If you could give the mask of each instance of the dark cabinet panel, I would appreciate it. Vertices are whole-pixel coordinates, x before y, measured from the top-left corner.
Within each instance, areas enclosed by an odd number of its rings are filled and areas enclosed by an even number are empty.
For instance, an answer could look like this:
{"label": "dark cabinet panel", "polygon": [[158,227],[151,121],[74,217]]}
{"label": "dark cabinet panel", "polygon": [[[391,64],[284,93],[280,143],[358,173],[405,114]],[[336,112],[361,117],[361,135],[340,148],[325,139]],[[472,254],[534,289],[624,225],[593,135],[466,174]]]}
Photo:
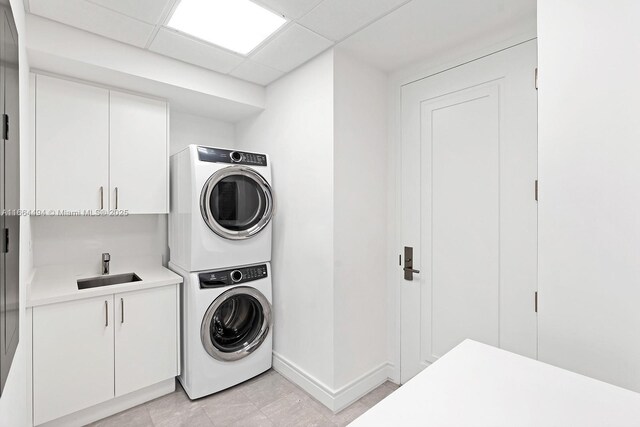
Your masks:
{"label": "dark cabinet panel", "polygon": [[18,343],[19,335],[19,231],[20,219],[17,211],[20,207],[19,162],[19,69],[18,36],[10,6],[3,1],[0,5],[0,118],[0,301],[0,396],[4,387]]}

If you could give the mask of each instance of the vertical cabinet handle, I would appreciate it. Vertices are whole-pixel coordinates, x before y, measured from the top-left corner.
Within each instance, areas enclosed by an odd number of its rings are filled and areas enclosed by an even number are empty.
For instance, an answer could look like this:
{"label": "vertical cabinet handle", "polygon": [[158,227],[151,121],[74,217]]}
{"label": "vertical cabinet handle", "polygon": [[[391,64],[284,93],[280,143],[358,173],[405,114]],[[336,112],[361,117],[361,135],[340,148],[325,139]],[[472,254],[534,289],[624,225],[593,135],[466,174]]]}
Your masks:
{"label": "vertical cabinet handle", "polygon": [[118,207],[118,187],[115,187],[115,208],[117,211]]}
{"label": "vertical cabinet handle", "polygon": [[104,208],[104,188],[102,185],[100,188],[100,209],[103,210]]}
{"label": "vertical cabinet handle", "polygon": [[121,322],[123,325],[124,321],[124,300],[125,299],[121,298]]}
{"label": "vertical cabinet handle", "polygon": [[108,301],[105,300],[105,327],[108,327],[109,323],[108,308]]}

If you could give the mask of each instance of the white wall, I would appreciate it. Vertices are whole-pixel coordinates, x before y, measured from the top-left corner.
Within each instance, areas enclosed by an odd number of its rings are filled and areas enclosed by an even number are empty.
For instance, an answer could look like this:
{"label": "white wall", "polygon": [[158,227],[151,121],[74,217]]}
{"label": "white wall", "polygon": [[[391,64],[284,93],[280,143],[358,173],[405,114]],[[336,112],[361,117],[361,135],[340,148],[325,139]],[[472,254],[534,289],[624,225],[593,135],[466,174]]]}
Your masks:
{"label": "white wall", "polygon": [[366,373],[387,364],[386,330],[387,326],[387,211],[387,75],[350,57],[340,49],[336,49],[334,57],[334,257],[335,387],[340,388]]}
{"label": "white wall", "polygon": [[155,257],[166,264],[168,251],[167,242],[167,215],[131,215],[126,217],[80,217],[62,216],[36,217],[32,218],[33,250],[33,263],[35,268],[50,265],[85,265],[94,264],[98,273],[101,260],[101,254],[108,251],[111,255],[111,265],[115,266],[121,260],[132,257]]}
{"label": "white wall", "polygon": [[271,154],[277,210],[274,225],[273,272],[274,294],[274,349],[277,360],[284,360],[295,373],[290,378],[304,387],[311,381],[314,386],[305,388],[333,409],[340,409],[387,379],[387,292],[386,275],[387,241],[387,76],[341,52],[330,50],[268,87],[266,109],[260,116],[240,123],[236,129],[236,147]]}
{"label": "white wall", "polygon": [[328,51],[268,87],[265,112],[255,118],[240,123],[236,129],[237,148],[269,153],[271,158],[276,207],[273,244],[274,351],[287,360],[294,363],[315,379],[328,386],[333,387],[333,141],[333,53]]}
{"label": "white wall", "polygon": [[170,154],[172,155],[183,149],[188,145],[193,144],[218,147],[223,148],[233,148],[235,145],[235,125],[230,123],[206,117],[194,115],[178,111],[172,109],[170,115]]}
{"label": "white wall", "polygon": [[[32,256],[30,250],[31,228],[31,219],[23,216],[20,223],[20,298],[19,304],[20,314],[20,334],[19,343],[3,394],[0,400],[0,426],[14,426],[19,427],[28,425],[29,419],[27,404],[27,354],[25,318],[26,284],[32,271]],[[30,120],[29,99],[29,66],[26,51],[25,16],[23,2],[19,0],[10,0],[19,36],[20,76],[20,172],[21,185],[20,196],[22,206],[29,206],[29,178],[30,139],[29,124]]]}
{"label": "white wall", "polygon": [[539,67],[539,178],[540,182],[539,227],[539,358],[543,361],[634,390],[640,391],[640,238],[640,124],[640,66],[638,21],[640,17],[640,2],[633,0],[606,1],[602,0],[538,0]]}

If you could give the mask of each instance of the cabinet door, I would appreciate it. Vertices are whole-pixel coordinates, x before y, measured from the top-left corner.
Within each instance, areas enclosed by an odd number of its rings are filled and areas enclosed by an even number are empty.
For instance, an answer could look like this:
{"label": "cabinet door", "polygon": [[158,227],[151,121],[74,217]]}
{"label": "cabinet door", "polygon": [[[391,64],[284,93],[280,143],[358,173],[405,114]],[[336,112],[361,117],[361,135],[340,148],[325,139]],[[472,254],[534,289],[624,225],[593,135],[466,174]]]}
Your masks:
{"label": "cabinet door", "polygon": [[111,91],[110,110],[110,147],[111,171],[110,208],[127,210],[131,213],[168,213],[168,162],[167,139],[167,106],[166,102],[118,92]]}
{"label": "cabinet door", "polygon": [[109,172],[109,91],[104,89],[42,75],[36,75],[36,208],[50,210],[75,210],[107,208],[107,199]]}
{"label": "cabinet door", "polygon": [[115,341],[115,387],[116,397],[174,377],[178,374],[178,363],[177,326],[178,322],[177,303],[177,284],[164,287],[115,295],[116,312]]}
{"label": "cabinet door", "polygon": [[34,424],[40,424],[108,400],[114,396],[114,350],[113,295],[105,296],[33,308],[33,374]]}

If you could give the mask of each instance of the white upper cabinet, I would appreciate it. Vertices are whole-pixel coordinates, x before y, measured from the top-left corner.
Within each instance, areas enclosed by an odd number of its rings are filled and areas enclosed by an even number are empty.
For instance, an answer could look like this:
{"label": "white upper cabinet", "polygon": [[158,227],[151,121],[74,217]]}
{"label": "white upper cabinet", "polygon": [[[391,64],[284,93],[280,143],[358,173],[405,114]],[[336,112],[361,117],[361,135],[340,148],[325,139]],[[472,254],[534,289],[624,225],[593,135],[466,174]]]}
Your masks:
{"label": "white upper cabinet", "polygon": [[36,208],[43,210],[94,210],[107,208],[107,194],[109,182],[109,90],[41,75],[36,75]]}
{"label": "white upper cabinet", "polygon": [[132,214],[149,214],[168,213],[168,106],[164,101],[124,93],[38,74],[34,88],[36,109],[35,128],[36,173],[35,178],[36,210],[82,210],[113,209],[126,210]]}
{"label": "white upper cabinet", "polygon": [[127,210],[131,213],[150,214],[168,212],[168,174],[167,166],[168,158],[167,135],[167,106],[166,102],[118,92],[110,91],[110,208]]}

